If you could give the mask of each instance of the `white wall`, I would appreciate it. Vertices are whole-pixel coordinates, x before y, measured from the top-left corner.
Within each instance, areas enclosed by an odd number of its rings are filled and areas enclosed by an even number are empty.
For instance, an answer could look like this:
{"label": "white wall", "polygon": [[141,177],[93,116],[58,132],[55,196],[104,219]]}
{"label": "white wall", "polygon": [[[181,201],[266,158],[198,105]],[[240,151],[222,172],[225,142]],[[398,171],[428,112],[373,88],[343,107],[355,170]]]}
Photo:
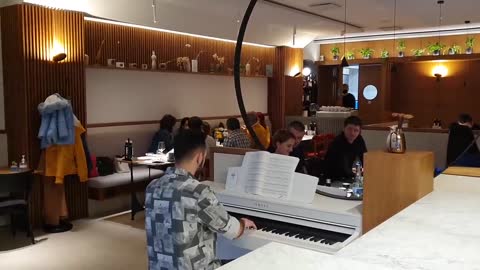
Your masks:
{"label": "white wall", "polygon": [[312,42],[305,47],[304,47],[303,51],[304,59],[306,60],[319,61],[320,55],[320,44],[316,44]]}
{"label": "white wall", "polygon": [[[99,123],[159,120],[164,114],[169,113],[179,118],[196,115],[202,117],[233,115],[239,115],[232,76],[215,76],[178,73],[170,73],[86,68],[87,124]],[[247,111],[251,110],[263,112],[267,112],[267,95],[268,91],[266,78],[242,78],[242,91]]]}

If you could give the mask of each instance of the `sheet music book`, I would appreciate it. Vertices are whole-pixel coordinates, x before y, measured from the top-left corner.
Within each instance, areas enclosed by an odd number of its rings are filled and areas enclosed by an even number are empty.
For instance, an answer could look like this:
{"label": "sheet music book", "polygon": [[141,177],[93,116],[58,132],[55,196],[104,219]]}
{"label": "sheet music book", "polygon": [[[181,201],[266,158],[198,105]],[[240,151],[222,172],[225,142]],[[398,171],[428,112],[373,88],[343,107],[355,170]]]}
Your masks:
{"label": "sheet music book", "polygon": [[237,188],[243,192],[262,196],[278,198],[288,198],[291,192],[293,183],[295,169],[299,161],[298,158],[289,156],[274,154],[263,151],[256,152],[250,152],[246,153],[241,167],[238,173],[239,174],[236,183]]}

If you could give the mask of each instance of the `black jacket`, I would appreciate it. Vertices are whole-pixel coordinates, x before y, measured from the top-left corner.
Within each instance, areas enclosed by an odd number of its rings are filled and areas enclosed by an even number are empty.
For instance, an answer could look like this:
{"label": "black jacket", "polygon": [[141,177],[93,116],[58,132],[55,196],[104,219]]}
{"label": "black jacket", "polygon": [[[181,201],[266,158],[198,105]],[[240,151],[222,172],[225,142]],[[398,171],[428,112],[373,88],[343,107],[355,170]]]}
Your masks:
{"label": "black jacket", "polygon": [[342,102],[342,106],[344,107],[351,108],[355,108],[355,102],[356,104],[355,96],[353,94],[349,93],[344,96],[343,95]]}
{"label": "black jacket", "polygon": [[351,178],[355,175],[352,171],[352,167],[355,160],[358,156],[363,165],[363,155],[367,150],[363,137],[360,134],[351,145],[348,141],[347,141],[343,132],[337,136],[329,147],[325,159],[325,172],[326,176],[333,179],[347,178]]}
{"label": "black jacket", "polygon": [[472,143],[474,139],[474,135],[472,129],[467,126],[463,126],[457,123],[455,123],[450,126],[449,133],[447,151],[447,165],[449,165],[454,161],[470,146],[470,147],[466,152],[466,154],[478,154],[479,150],[476,143]]}

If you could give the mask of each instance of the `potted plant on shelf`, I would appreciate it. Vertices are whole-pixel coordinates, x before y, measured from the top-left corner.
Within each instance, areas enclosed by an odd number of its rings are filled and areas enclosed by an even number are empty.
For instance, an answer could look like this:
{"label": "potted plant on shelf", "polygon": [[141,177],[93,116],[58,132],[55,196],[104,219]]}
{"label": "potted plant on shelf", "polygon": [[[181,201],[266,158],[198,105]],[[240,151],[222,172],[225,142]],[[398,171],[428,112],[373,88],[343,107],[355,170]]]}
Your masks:
{"label": "potted plant on shelf", "polygon": [[406,42],[404,40],[400,40],[398,41],[397,50],[399,51],[398,54],[399,57],[404,57],[404,52],[406,48]]}
{"label": "potted plant on shelf", "polygon": [[455,44],[453,44],[453,45],[449,47],[448,52],[449,55],[452,55],[459,54],[461,50],[461,47],[459,45]]}
{"label": "potted plant on shelf", "polygon": [[442,52],[442,51],[445,47],[445,45],[438,42],[434,43],[427,46],[428,50],[432,55],[437,56],[443,53]]}
{"label": "potted plant on shelf", "polygon": [[419,48],[421,49],[412,49],[412,52],[414,56],[419,57],[417,56],[421,56],[425,53],[425,49],[423,48]]}
{"label": "potted plant on shelf", "polygon": [[362,48],[360,51],[361,56],[362,54],[363,59],[370,59],[373,54],[374,50],[370,48]]}
{"label": "potted plant on shelf", "polygon": [[473,47],[475,42],[475,38],[473,37],[467,37],[466,42],[465,41],[466,48],[465,53],[468,54],[472,54],[473,52]]}
{"label": "potted plant on shelf", "polygon": [[355,50],[351,50],[353,51],[347,51],[345,55],[345,57],[348,59],[346,60],[351,60],[355,59]]}
{"label": "potted plant on shelf", "polygon": [[382,48],[381,54],[381,58],[388,58],[389,57],[389,53],[387,49],[386,51],[385,47],[383,50]]}
{"label": "potted plant on shelf", "polygon": [[338,46],[337,45],[333,45],[335,46],[331,49],[331,52],[333,56],[333,60],[337,61],[339,58],[339,53],[340,51]]}

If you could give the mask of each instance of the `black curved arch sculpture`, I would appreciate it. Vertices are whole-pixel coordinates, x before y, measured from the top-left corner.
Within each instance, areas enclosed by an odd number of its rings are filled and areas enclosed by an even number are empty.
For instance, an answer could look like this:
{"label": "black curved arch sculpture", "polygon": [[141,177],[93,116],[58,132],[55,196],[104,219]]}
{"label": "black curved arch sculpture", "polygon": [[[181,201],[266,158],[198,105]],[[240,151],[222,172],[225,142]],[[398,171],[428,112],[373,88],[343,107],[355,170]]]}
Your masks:
{"label": "black curved arch sculpture", "polygon": [[247,129],[252,136],[257,147],[262,150],[266,150],[265,149],[262,144],[261,144],[257,135],[254,131],[251,125],[248,121],[244,103],[242,95],[240,79],[240,66],[242,46],[245,33],[250,17],[255,6],[258,0],[251,0],[247,8],[241,23],[240,28],[238,34],[237,41],[235,49],[234,62],[234,81],[237,100],[241,115],[246,125]]}

